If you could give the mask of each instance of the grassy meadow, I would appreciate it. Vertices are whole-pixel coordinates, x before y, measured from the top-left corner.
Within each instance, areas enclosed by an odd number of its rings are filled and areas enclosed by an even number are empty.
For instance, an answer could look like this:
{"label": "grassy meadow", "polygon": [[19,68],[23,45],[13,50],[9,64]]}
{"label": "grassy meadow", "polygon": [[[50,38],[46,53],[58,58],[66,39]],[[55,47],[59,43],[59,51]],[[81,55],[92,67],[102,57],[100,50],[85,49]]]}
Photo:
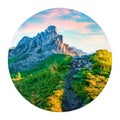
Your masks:
{"label": "grassy meadow", "polygon": [[[41,62],[31,70],[24,72],[12,73],[14,72],[10,71],[10,74],[15,86],[20,93],[21,93],[23,97],[36,106],[43,109],[56,112],[62,112],[62,104],[64,92],[65,82],[66,84],[66,78],[69,72],[71,63],[72,57],[67,55],[61,54],[54,54],[42,62]],[[106,50],[98,50],[98,51],[90,56],[90,60],[92,64],[92,70],[91,70],[84,68],[80,70],[72,76],[71,81],[72,89],[82,101],[83,105],[83,106],[87,104],[96,98],[103,89],[107,82],[110,74],[112,61],[112,57],[111,53]],[[22,59],[19,57],[9,58],[8,63],[10,64],[17,60],[18,59]]]}

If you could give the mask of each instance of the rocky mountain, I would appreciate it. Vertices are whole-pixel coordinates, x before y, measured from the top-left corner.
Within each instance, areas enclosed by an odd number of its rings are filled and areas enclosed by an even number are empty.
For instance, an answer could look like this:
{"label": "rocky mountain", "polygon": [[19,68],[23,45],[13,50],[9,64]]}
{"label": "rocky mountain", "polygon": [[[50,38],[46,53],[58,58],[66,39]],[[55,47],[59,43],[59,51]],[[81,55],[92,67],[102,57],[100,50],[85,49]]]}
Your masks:
{"label": "rocky mountain", "polygon": [[79,55],[86,54],[81,50],[79,50],[73,47],[71,47],[67,44],[63,43],[63,36],[57,33],[56,28],[56,26],[50,25],[52,26],[48,26],[48,27],[44,32],[38,33],[35,37],[31,38],[26,36],[21,39],[15,48],[9,50],[9,54],[8,55],[10,60],[11,58],[14,62],[10,64],[9,65],[10,72],[11,71],[15,72],[20,71],[25,71],[31,68],[37,64],[38,62],[42,61],[50,56],[50,55],[55,54],[64,54],[72,56],[81,56]]}

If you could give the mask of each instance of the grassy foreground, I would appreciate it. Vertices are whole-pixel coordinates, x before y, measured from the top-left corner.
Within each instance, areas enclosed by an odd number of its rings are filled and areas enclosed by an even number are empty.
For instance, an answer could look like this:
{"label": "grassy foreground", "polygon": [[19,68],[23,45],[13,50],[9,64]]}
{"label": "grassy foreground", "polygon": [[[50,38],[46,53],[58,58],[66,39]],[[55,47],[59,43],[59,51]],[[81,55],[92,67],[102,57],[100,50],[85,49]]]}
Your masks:
{"label": "grassy foreground", "polygon": [[112,60],[112,56],[111,52],[109,52],[106,50],[99,50],[97,51],[93,55],[92,54],[90,58],[92,65],[92,70],[85,69],[85,68],[78,71],[72,78],[72,86],[74,91],[75,91],[82,101],[85,106],[87,104],[96,98],[103,89],[105,86],[108,80],[111,70]]}
{"label": "grassy foreground", "polygon": [[[54,54],[42,62],[41,62],[34,68],[29,71],[25,72],[11,73],[11,77],[17,89],[22,95],[25,98],[33,104],[37,106],[46,110],[57,112],[59,112],[63,111],[62,108],[62,104],[64,92],[64,88],[66,80],[66,78],[69,72],[71,63],[72,57],[67,55],[61,54]],[[98,50],[98,51],[90,56],[90,60],[92,64],[92,70],[91,70],[84,68],[80,70],[72,76],[71,82],[72,88],[72,89],[82,101],[83,105],[83,106],[87,104],[96,98],[103,89],[105,86],[108,80],[111,70],[112,58],[112,54],[106,50]],[[9,64],[16,60],[16,58],[13,58],[9,60]]]}
{"label": "grassy foreground", "polygon": [[18,75],[12,74],[10,75],[15,78],[13,78],[14,83],[19,92],[29,101],[33,104],[37,106],[46,110],[48,110],[58,112],[62,111],[61,101],[63,93],[64,93],[64,88],[66,76],[68,74],[70,67],[71,57],[66,55],[60,54],[54,54],[44,61],[39,64],[33,69],[30,71],[22,73],[18,72]]}

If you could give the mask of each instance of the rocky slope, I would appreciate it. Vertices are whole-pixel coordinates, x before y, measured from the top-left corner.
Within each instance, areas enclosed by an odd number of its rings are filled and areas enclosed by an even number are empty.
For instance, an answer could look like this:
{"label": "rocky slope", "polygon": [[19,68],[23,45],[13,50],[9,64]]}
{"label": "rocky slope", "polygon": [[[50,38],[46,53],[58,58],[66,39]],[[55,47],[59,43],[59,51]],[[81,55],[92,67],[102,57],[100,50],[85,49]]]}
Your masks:
{"label": "rocky slope", "polygon": [[26,36],[22,38],[14,49],[10,49],[9,52],[8,57],[9,55],[9,59],[13,59],[13,61],[10,65],[9,63],[9,68],[11,72],[25,71],[30,69],[35,66],[35,65],[41,61],[42,61],[47,58],[51,55],[56,53],[69,55],[72,56],[78,56],[83,54],[85,53],[81,51],[83,50],[79,50],[73,47],[71,47],[67,44],[63,43],[63,36],[57,33],[56,28],[56,26],[50,25],[52,26],[48,26],[48,27],[44,32],[38,33],[35,37],[31,38],[30,38]]}

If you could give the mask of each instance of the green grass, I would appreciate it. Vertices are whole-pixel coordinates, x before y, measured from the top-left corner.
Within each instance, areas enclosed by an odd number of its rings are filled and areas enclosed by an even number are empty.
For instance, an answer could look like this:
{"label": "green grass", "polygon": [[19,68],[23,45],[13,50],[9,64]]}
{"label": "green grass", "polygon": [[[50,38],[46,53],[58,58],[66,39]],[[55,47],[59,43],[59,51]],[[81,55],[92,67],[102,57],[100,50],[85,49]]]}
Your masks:
{"label": "green grass", "polygon": [[65,80],[70,68],[71,57],[63,54],[54,54],[42,62],[37,65],[36,67],[29,71],[24,73],[21,73],[21,80],[17,81],[14,81],[14,83],[19,92],[29,101],[33,104],[39,107],[47,110],[51,110],[52,105],[51,107],[49,100],[47,99],[55,93],[53,92],[57,90],[61,90],[63,89],[65,84]]}
{"label": "green grass", "polygon": [[72,87],[74,91],[75,92],[76,92],[78,96],[82,101],[85,106],[87,104],[96,98],[103,89],[105,86],[108,80],[111,70],[112,61],[112,57],[111,52],[109,52],[106,50],[98,50],[97,52],[92,55],[91,55],[90,59],[92,63],[92,70],[84,69],[79,70],[72,78]]}
{"label": "green grass", "polygon": [[8,59],[8,64],[14,63],[18,61],[26,59],[29,55],[30,54],[23,54],[25,55],[21,55],[13,57]]}
{"label": "green grass", "polygon": [[[19,92],[29,101],[33,104],[39,107],[47,110],[54,111],[54,110],[58,111],[61,110],[60,106],[62,98],[61,97],[64,91],[63,88],[64,90],[65,81],[70,69],[71,58],[72,57],[67,55],[61,54],[54,54],[38,64],[32,69],[26,72],[21,72],[20,74],[18,70],[19,74],[11,73],[11,77],[19,77],[18,81],[14,81],[14,83]],[[80,70],[75,74],[73,75],[71,83],[72,83],[72,88],[73,90],[82,101],[84,106],[90,102],[98,96],[101,91],[102,91],[108,80],[110,73],[111,69],[112,59],[111,53],[106,50],[100,50],[90,56],[90,58],[92,65],[92,70],[87,70],[89,69],[84,68]],[[9,59],[9,64],[15,62],[17,58],[11,58],[13,59]],[[58,110],[56,110],[55,106],[56,105],[58,106]],[[55,102],[54,106],[52,104]],[[25,58],[26,56],[22,57]],[[19,61],[21,58],[20,56]],[[58,104],[55,103],[58,102]]]}
{"label": "green grass", "polygon": [[[55,54],[51,56],[45,60],[39,63],[32,71],[33,72],[34,71],[38,71],[39,70],[48,68],[49,66],[55,62],[58,64],[60,64],[64,61],[66,61],[64,60],[68,58],[71,56],[67,56],[64,54]],[[31,72],[31,71],[30,70],[30,72]]]}
{"label": "green grass", "polygon": [[8,60],[8,64],[10,64],[16,61],[17,57],[12,57],[14,58],[9,58]]}

